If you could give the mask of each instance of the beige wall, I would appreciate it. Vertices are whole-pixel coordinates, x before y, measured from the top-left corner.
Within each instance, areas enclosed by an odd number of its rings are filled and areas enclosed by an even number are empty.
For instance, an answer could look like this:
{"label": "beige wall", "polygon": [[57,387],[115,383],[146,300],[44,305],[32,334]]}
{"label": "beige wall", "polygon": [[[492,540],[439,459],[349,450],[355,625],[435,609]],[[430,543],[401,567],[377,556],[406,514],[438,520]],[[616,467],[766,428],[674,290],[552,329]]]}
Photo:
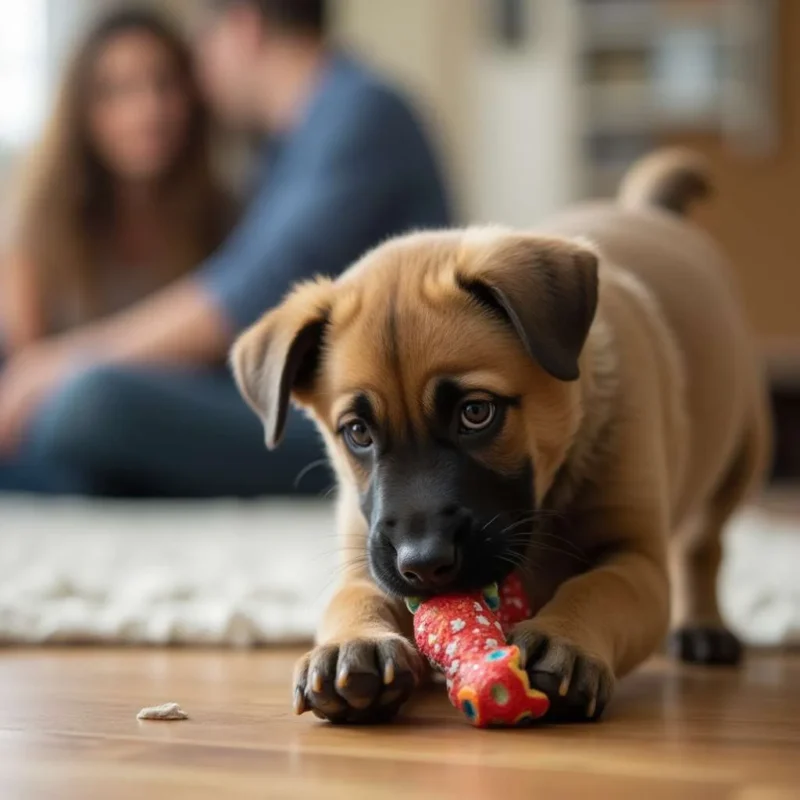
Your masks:
{"label": "beige wall", "polygon": [[574,69],[576,41],[573,0],[526,0],[530,29],[526,44],[510,52],[492,41],[484,15],[488,4],[479,0],[340,0],[338,30],[342,38],[354,44],[421,96],[446,145],[448,160],[466,220],[529,225],[573,199],[578,181],[576,171],[577,130]]}
{"label": "beige wall", "polygon": [[524,43],[512,50],[499,46],[489,34],[478,38],[473,47],[471,74],[472,86],[469,128],[473,136],[471,166],[472,205],[473,216],[480,221],[500,222],[521,227],[530,226],[573,200],[579,183],[577,97],[576,25],[572,0],[527,0],[529,29]]}

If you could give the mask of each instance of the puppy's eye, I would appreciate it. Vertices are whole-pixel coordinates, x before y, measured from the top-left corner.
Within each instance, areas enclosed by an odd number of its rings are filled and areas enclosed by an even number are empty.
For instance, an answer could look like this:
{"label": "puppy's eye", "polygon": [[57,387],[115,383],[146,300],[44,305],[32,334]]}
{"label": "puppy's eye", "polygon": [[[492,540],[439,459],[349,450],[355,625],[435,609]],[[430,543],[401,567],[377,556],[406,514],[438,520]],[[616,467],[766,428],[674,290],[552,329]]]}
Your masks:
{"label": "puppy's eye", "polygon": [[362,420],[354,419],[345,424],[342,430],[343,435],[350,447],[354,450],[364,450],[369,448],[373,445],[373,440],[368,427]]}
{"label": "puppy's eye", "polygon": [[496,417],[497,409],[496,405],[492,401],[472,399],[467,401],[462,407],[460,417],[460,429],[463,434],[469,434],[481,432],[490,426]]}

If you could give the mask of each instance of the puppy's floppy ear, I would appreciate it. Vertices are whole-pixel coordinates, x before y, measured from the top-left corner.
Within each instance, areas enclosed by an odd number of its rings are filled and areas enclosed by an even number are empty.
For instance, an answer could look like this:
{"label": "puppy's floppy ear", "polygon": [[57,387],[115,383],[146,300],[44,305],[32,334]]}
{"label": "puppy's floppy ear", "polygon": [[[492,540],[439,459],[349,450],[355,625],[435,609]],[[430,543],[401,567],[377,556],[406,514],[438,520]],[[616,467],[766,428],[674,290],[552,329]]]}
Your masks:
{"label": "puppy's floppy ear", "polygon": [[459,283],[484,306],[501,315],[510,322],[531,357],[549,374],[562,381],[575,381],[579,376],[579,359],[596,312],[598,297],[598,256],[589,246],[570,241],[504,233],[491,238],[459,272]]}
{"label": "puppy's floppy ear", "polygon": [[234,346],[231,355],[232,369],[241,394],[263,421],[267,446],[273,450],[280,442],[284,431],[291,394],[311,391],[318,368],[324,330],[330,309],[333,284],[327,279],[301,285],[290,294],[283,304],[271,311],[241,336]]}

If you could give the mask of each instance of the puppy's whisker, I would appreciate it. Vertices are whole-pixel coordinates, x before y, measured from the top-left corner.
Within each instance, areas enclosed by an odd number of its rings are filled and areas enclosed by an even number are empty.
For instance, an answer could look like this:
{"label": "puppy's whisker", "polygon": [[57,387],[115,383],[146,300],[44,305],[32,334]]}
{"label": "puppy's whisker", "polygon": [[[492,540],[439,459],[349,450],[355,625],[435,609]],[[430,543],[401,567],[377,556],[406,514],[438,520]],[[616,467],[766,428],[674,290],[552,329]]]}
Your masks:
{"label": "puppy's whisker", "polygon": [[532,541],[529,546],[543,552],[557,553],[569,558],[573,559],[583,564],[588,564],[590,563],[588,559],[578,554],[562,548],[559,548],[547,543],[540,543]]}
{"label": "puppy's whisker", "polygon": [[555,518],[562,516],[555,512],[541,511],[537,511],[519,519],[510,524],[500,531],[500,535],[508,533],[525,524],[542,520]]}
{"label": "puppy's whisker", "polygon": [[[516,544],[525,545],[529,543],[535,543],[540,537],[552,539],[567,546],[579,557],[585,559],[586,557],[586,552],[567,537],[545,531],[537,530],[520,535],[516,534],[504,540],[505,543],[512,546]],[[547,543],[539,543],[543,545]]]}
{"label": "puppy's whisker", "polygon": [[342,556],[348,553],[354,554],[352,558],[360,557],[367,558],[362,549],[354,548],[327,550],[321,551],[309,556],[308,560],[312,563],[317,563],[324,558],[339,566],[342,562]]}
{"label": "puppy's whisker", "polygon": [[318,593],[319,598],[325,594],[332,585],[344,574],[350,570],[357,570],[361,568],[369,568],[369,558],[365,556],[342,561],[332,567],[328,580],[323,583]]}
{"label": "puppy's whisker", "polygon": [[533,572],[533,565],[526,559],[518,559],[508,556],[500,555],[498,558],[500,561],[511,565],[514,571],[520,572],[525,576],[530,576]]}
{"label": "puppy's whisker", "polygon": [[558,542],[562,543],[572,549],[575,553],[585,559],[586,555],[585,550],[580,547],[567,537],[543,531],[537,531],[533,533],[534,542],[538,537],[547,537],[555,540]]}
{"label": "puppy's whisker", "polygon": [[501,515],[501,513],[499,513],[492,517],[485,525],[484,524],[480,530],[480,533],[484,531],[494,523]]}
{"label": "puppy's whisker", "polygon": [[300,484],[304,478],[314,470],[322,466],[326,466],[328,463],[328,459],[320,459],[310,463],[299,472],[293,483],[293,488],[298,489]]}
{"label": "puppy's whisker", "polygon": [[536,521],[537,517],[535,516],[530,516],[521,519],[507,526],[499,532],[499,535],[504,535],[523,525]]}
{"label": "puppy's whisker", "polygon": [[561,554],[585,564],[590,563],[584,552],[573,543],[566,539],[555,535],[551,535],[556,541],[563,542],[571,547],[574,552],[563,548],[558,547],[548,542],[542,542],[535,540],[543,533],[539,531],[528,531],[523,534],[517,533],[503,542],[510,547],[520,545],[526,548],[534,548],[544,552],[552,552]]}

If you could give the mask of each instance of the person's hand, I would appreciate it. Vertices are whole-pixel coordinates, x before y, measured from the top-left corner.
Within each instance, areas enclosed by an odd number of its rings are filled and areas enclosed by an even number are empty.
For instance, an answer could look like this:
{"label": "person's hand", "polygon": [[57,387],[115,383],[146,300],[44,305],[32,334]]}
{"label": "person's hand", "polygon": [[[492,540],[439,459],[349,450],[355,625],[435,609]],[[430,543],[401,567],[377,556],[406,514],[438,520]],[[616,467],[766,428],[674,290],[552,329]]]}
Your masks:
{"label": "person's hand", "polygon": [[68,348],[56,342],[43,341],[27,347],[11,358],[0,373],[0,456],[10,456],[18,447],[31,420],[42,404],[67,375],[73,360]]}

